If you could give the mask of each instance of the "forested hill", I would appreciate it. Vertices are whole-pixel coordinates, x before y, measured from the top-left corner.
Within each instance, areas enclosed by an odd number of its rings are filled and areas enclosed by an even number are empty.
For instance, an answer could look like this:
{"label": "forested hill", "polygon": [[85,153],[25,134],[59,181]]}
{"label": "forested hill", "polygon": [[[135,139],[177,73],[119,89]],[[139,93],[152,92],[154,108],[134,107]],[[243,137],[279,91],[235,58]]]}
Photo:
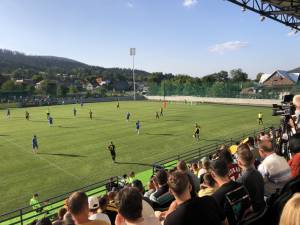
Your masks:
{"label": "forested hill", "polygon": [[[110,68],[105,68],[97,66],[93,66],[89,65],[70,59],[61,57],[49,56],[40,56],[28,55],[15,51],[8,50],[4,49],[0,49],[0,74],[10,74],[15,77],[31,78],[32,76],[42,72],[49,75],[60,74],[75,75],[81,77],[101,75],[104,77],[109,78],[117,77],[125,79],[131,79],[132,75],[132,69]],[[144,71],[136,70],[137,80],[144,80],[142,79],[150,74],[150,73]]]}

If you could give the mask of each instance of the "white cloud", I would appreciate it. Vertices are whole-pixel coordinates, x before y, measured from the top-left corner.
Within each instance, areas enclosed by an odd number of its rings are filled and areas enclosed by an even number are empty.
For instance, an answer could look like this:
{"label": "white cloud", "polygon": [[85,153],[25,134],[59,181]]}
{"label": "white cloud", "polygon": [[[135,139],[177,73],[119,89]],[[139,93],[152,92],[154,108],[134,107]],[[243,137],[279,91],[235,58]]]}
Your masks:
{"label": "white cloud", "polygon": [[215,53],[223,54],[227,51],[233,51],[238,50],[240,49],[248,46],[248,42],[236,41],[228,41],[230,42],[226,42],[219,44],[217,44],[208,49],[210,50],[208,51]]}
{"label": "white cloud", "polygon": [[182,3],[184,7],[190,7],[195,6],[198,2],[198,0],[183,0],[183,3]]}
{"label": "white cloud", "polygon": [[134,6],[132,2],[130,1],[129,0],[126,4],[129,8],[133,8]]}

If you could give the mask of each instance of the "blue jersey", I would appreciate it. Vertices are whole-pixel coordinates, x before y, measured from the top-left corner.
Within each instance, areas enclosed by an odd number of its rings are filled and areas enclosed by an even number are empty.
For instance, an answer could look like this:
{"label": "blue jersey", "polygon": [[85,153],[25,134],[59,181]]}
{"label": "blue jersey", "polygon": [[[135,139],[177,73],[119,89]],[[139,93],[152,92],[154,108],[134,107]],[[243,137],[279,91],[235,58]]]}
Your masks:
{"label": "blue jersey", "polygon": [[140,127],[140,123],[138,122],[136,122],[136,129],[139,129]]}
{"label": "blue jersey", "polygon": [[38,145],[37,140],[38,139],[34,138],[32,140],[32,145],[33,147],[37,147]]}

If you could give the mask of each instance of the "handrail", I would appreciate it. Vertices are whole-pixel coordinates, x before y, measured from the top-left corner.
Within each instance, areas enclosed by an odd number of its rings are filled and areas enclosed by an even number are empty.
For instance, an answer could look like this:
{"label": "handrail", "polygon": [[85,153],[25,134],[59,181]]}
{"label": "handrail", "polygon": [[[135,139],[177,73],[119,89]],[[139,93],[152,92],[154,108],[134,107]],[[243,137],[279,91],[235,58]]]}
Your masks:
{"label": "handrail", "polygon": [[[169,157],[158,161],[152,164],[155,165],[162,165],[171,163],[171,165],[177,164],[177,160],[185,160],[187,161],[209,155],[216,151],[218,146],[222,144],[232,144],[235,140],[240,140],[245,137],[255,135],[259,132],[267,130],[264,126],[261,130],[252,130],[245,133],[234,138],[230,138],[216,141],[215,143],[210,144],[198,147],[188,151],[178,154]],[[111,178],[99,181],[71,191],[55,196],[46,200],[52,203],[47,206],[49,206],[60,203],[68,197],[68,195],[76,191],[81,190],[86,192],[90,192],[99,188],[102,190],[95,193],[103,192],[106,188],[106,184],[110,181],[119,182],[119,177],[116,176]],[[31,206],[26,206],[0,215],[0,223],[8,221],[18,217],[21,219],[17,221],[10,224],[22,224],[26,221],[30,220],[37,217],[37,216],[45,214],[45,212],[38,213],[28,217],[24,218],[24,215],[34,211]],[[55,210],[63,206],[63,204],[58,204],[60,205],[50,209],[49,211]],[[9,217],[10,218],[1,219],[1,217],[5,217],[18,213],[18,215]],[[41,202],[46,202],[45,200]]]}

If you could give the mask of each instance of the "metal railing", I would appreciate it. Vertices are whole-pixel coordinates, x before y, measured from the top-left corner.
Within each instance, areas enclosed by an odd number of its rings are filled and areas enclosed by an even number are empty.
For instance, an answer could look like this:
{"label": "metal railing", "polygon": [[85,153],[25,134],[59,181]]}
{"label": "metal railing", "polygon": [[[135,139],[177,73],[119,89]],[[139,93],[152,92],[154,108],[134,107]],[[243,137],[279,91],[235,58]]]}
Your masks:
{"label": "metal railing", "polygon": [[[43,202],[47,202],[47,205],[44,205],[44,210],[38,213],[33,210],[31,206],[20,208],[10,212],[6,213],[0,215],[0,224],[11,224],[9,225],[21,224],[21,225],[29,223],[35,219],[46,216],[49,217],[55,215],[58,209],[64,206],[64,201],[68,198],[70,194],[76,191],[82,191],[87,192],[88,196],[104,193],[106,190],[106,185],[111,181],[115,182],[119,185],[119,177],[112,177],[114,178],[107,179],[85,186],[51,198]],[[206,145],[187,151],[183,153],[174,155],[156,162],[152,166],[161,165],[167,168],[171,168],[175,166],[179,160],[184,160],[188,162],[195,161],[200,159],[205,156],[208,156],[216,152],[216,151],[221,144],[227,145],[231,145],[238,141],[239,141],[246,137],[258,135],[257,134],[262,131],[266,132],[268,126],[258,130],[252,130],[244,133],[233,138],[228,138],[223,140],[219,140],[211,144]],[[154,172],[155,168],[153,166],[153,172]]]}

